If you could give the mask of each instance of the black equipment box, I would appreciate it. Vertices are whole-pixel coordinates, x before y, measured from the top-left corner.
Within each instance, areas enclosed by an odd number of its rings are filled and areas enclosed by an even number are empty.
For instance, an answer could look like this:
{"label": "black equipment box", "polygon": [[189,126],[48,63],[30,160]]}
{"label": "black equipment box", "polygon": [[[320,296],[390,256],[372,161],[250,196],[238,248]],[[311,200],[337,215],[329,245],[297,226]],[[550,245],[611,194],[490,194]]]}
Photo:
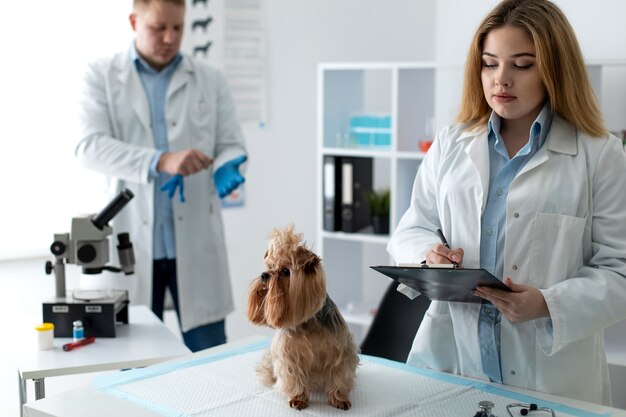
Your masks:
{"label": "black equipment box", "polygon": [[127,290],[102,290],[99,297],[91,295],[84,297],[77,292],[68,294],[67,298],[59,298],[43,303],[43,322],[54,323],[54,337],[73,337],[73,322],[80,319],[83,324],[85,337],[116,337],[116,323],[128,324],[128,308],[129,300]]}

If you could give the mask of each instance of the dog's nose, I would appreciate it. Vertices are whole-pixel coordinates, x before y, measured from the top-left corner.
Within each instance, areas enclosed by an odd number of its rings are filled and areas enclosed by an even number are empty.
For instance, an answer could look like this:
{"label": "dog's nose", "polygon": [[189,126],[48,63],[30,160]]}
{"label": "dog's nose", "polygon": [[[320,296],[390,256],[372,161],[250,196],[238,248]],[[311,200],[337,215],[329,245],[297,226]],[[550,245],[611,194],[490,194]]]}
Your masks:
{"label": "dog's nose", "polygon": [[270,274],[266,272],[263,272],[260,277],[263,283],[266,283],[270,278]]}

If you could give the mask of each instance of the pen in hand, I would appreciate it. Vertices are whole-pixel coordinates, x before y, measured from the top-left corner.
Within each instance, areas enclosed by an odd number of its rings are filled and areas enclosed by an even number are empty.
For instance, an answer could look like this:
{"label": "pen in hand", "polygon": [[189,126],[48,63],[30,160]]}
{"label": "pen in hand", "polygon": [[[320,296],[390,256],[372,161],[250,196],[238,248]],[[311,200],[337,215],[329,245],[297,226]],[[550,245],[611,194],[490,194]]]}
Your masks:
{"label": "pen in hand", "polygon": [[450,248],[450,247],[441,229],[439,227],[436,231],[436,232],[439,237],[441,241],[441,242],[445,247]]}
{"label": "pen in hand", "polygon": [[[451,249],[450,248],[449,244],[442,231],[439,227],[436,231],[437,235],[438,235],[441,241],[442,245],[449,249]],[[452,259],[449,260],[456,266],[458,266],[458,262],[457,262]]]}
{"label": "pen in hand", "polygon": [[95,337],[91,336],[93,337],[88,337],[75,342],[65,343],[62,347],[64,351],[70,351],[75,348],[89,344],[95,342]]}

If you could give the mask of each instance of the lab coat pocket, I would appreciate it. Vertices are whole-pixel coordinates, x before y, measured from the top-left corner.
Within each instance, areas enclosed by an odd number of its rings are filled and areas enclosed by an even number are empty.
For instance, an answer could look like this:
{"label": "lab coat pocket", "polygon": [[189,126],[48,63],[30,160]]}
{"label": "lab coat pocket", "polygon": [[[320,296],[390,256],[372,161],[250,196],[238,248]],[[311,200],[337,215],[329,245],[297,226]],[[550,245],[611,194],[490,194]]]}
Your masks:
{"label": "lab coat pocket", "polygon": [[447,303],[433,301],[426,313],[419,328],[413,343],[411,350],[407,359],[407,364],[418,367],[424,367],[441,371],[454,373],[458,371],[457,354],[451,315]]}
{"label": "lab coat pocket", "polygon": [[533,239],[530,257],[530,280],[539,288],[547,288],[569,277],[573,277],[582,265],[583,256],[582,249],[582,240],[586,222],[585,218],[549,213],[539,213],[535,220]]}

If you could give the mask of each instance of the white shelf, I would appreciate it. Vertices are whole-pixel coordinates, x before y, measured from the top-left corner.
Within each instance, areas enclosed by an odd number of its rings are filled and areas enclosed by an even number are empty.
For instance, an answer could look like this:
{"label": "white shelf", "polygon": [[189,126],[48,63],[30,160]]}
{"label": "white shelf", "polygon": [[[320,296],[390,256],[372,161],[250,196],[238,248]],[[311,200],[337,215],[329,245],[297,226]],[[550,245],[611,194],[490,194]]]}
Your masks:
{"label": "white shelf", "polygon": [[399,152],[397,153],[397,157],[398,159],[411,160],[417,160],[421,161],[424,157],[426,153],[419,151],[413,152],[405,151],[403,152]]}
{"label": "white shelf", "polygon": [[389,148],[372,146],[371,148],[361,147],[326,147],[321,150],[323,155],[340,156],[361,157],[384,158],[394,158],[406,160],[415,160],[419,161],[423,159],[426,153],[419,151],[394,151]]}
{"label": "white shelf", "polygon": [[373,315],[369,313],[355,313],[349,312],[344,309],[340,309],[340,313],[341,312],[345,320],[348,324],[352,324],[362,326],[366,328],[370,327],[373,320]]}
{"label": "white shelf", "polygon": [[[391,263],[391,259],[385,250],[390,236],[373,234],[370,226],[357,234],[323,230],[323,163],[326,156],[361,158],[373,158],[373,189],[389,188],[391,195],[389,225],[392,232],[403,213],[408,209],[415,175],[425,154],[419,150],[420,140],[431,139],[435,131],[449,123],[461,91],[462,68],[458,66],[439,66],[431,62],[400,63],[334,63],[320,64],[318,68],[317,139],[318,184],[317,195],[318,233],[317,246],[326,268],[328,292],[338,306],[342,306],[342,312],[347,322],[364,330],[371,325],[373,313],[389,284],[388,278],[371,269],[370,265]],[[384,114],[390,116],[389,145],[371,146],[350,144],[351,117]]]}
{"label": "white shelf", "polygon": [[362,147],[353,147],[355,148],[342,147],[324,148],[322,152],[325,155],[342,156],[363,157],[386,158],[391,157],[391,149],[389,148],[372,146],[368,148]]}
{"label": "white shelf", "polygon": [[368,233],[350,233],[338,232],[322,231],[322,237],[328,239],[345,240],[343,241],[361,242],[378,244],[382,245],[386,245],[389,240],[389,235],[379,235]]}

